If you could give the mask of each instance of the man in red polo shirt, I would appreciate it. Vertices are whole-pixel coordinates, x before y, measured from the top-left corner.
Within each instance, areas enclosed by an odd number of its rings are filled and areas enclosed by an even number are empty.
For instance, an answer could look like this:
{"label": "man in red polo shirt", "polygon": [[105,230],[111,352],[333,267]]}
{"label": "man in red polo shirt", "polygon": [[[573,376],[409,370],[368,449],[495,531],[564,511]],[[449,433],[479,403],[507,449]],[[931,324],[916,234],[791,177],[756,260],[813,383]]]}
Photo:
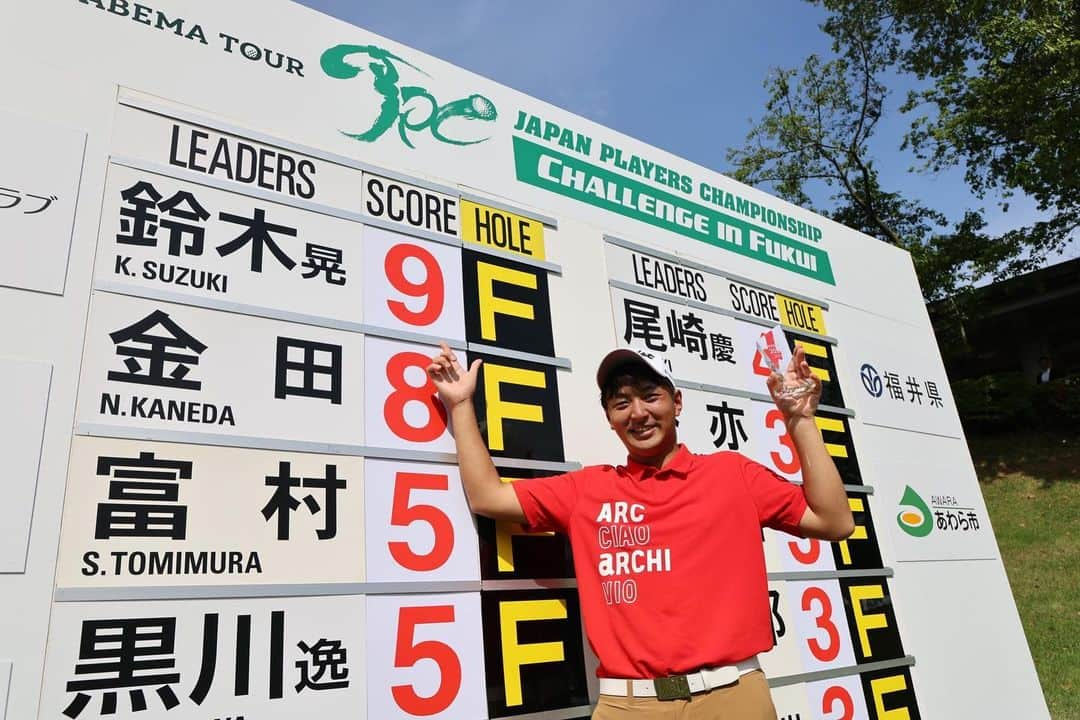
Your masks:
{"label": "man in red polo shirt", "polygon": [[[599,662],[600,698],[593,720],[613,720],[624,717],[706,719],[720,718],[773,719],[777,716],[756,656],[774,645],[760,527],[771,527],[797,535],[832,540],[847,538],[854,526],[843,484],[813,420],[822,388],[798,347],[784,375],[775,372],[766,383],[783,416],[802,465],[803,486],[794,485],[736,451],[695,455],[676,440],[676,419],[682,408],[682,396],[662,362],[646,351],[618,349],[605,356],[596,377],[607,422],[629,452],[625,466],[593,466],[561,475],[502,483],[481,435],[472,401],[480,360],[465,370],[445,343],[427,370],[452,418],[462,480],[472,511],[488,517],[519,522],[529,531],[554,530],[570,536],[586,633]],[[797,397],[788,396],[782,387],[806,383],[812,391]],[[632,587],[634,598],[615,592]]]}

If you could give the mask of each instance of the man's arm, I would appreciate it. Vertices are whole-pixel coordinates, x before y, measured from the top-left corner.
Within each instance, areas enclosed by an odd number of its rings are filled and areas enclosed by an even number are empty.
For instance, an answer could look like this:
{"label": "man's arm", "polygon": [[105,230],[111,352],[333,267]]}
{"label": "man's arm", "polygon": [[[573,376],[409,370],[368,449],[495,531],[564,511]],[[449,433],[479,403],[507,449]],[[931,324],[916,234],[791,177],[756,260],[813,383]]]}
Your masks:
{"label": "man's arm", "polygon": [[501,481],[480,431],[472,399],[475,391],[481,360],[474,360],[467,372],[460,364],[454,353],[445,342],[441,344],[441,352],[434,356],[427,370],[451,419],[461,477],[470,508],[474,513],[495,519],[525,522],[525,517],[516,493],[510,485]]}
{"label": "man's arm", "polygon": [[[827,451],[822,437],[814,419],[822,389],[820,379],[813,375],[805,358],[805,350],[797,346],[785,376],[775,373],[768,379],[768,387],[776,405],[783,413],[788,432],[793,441],[800,461],[803,481],[802,489],[808,506],[799,523],[799,528],[806,536],[831,541],[844,540],[854,531],[854,522],[842,481],[834,463]],[[807,380],[813,382],[813,392],[798,398],[782,398],[777,394],[784,382],[793,383]]]}

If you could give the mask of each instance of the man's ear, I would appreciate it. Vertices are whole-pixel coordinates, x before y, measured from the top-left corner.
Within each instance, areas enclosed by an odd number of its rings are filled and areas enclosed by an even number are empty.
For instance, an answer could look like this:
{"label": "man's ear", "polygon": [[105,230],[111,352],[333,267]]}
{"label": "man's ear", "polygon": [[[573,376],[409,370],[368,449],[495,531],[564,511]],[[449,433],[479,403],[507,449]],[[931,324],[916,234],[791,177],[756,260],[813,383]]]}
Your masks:
{"label": "man's ear", "polygon": [[675,415],[678,416],[680,415],[682,408],[682,397],[681,390],[676,389],[674,392],[673,397],[675,408]]}

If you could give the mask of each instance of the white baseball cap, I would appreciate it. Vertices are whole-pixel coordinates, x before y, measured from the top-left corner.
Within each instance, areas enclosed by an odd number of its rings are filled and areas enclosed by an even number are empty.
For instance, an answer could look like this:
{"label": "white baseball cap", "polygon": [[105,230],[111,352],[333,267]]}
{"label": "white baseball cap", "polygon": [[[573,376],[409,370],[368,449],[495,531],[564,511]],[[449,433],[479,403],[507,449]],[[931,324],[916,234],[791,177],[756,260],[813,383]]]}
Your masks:
{"label": "white baseball cap", "polygon": [[643,364],[673,388],[676,386],[673,376],[664,359],[652,351],[638,348],[618,348],[608,353],[599,364],[596,375],[597,384],[602,390],[605,382],[613,369],[620,365],[628,363]]}

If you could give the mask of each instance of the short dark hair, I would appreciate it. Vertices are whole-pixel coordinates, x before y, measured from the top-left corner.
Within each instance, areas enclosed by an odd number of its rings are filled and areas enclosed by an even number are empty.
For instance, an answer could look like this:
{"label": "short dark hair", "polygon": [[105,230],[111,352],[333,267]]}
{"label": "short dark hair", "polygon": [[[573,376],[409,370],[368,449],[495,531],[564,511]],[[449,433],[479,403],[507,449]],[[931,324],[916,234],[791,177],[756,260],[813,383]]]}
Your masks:
{"label": "short dark hair", "polygon": [[619,389],[628,385],[636,389],[641,390],[655,386],[665,388],[674,397],[675,389],[671,382],[651,369],[643,362],[628,361],[615,366],[605,379],[600,391],[600,403],[603,409],[607,411],[607,401],[617,393]]}

